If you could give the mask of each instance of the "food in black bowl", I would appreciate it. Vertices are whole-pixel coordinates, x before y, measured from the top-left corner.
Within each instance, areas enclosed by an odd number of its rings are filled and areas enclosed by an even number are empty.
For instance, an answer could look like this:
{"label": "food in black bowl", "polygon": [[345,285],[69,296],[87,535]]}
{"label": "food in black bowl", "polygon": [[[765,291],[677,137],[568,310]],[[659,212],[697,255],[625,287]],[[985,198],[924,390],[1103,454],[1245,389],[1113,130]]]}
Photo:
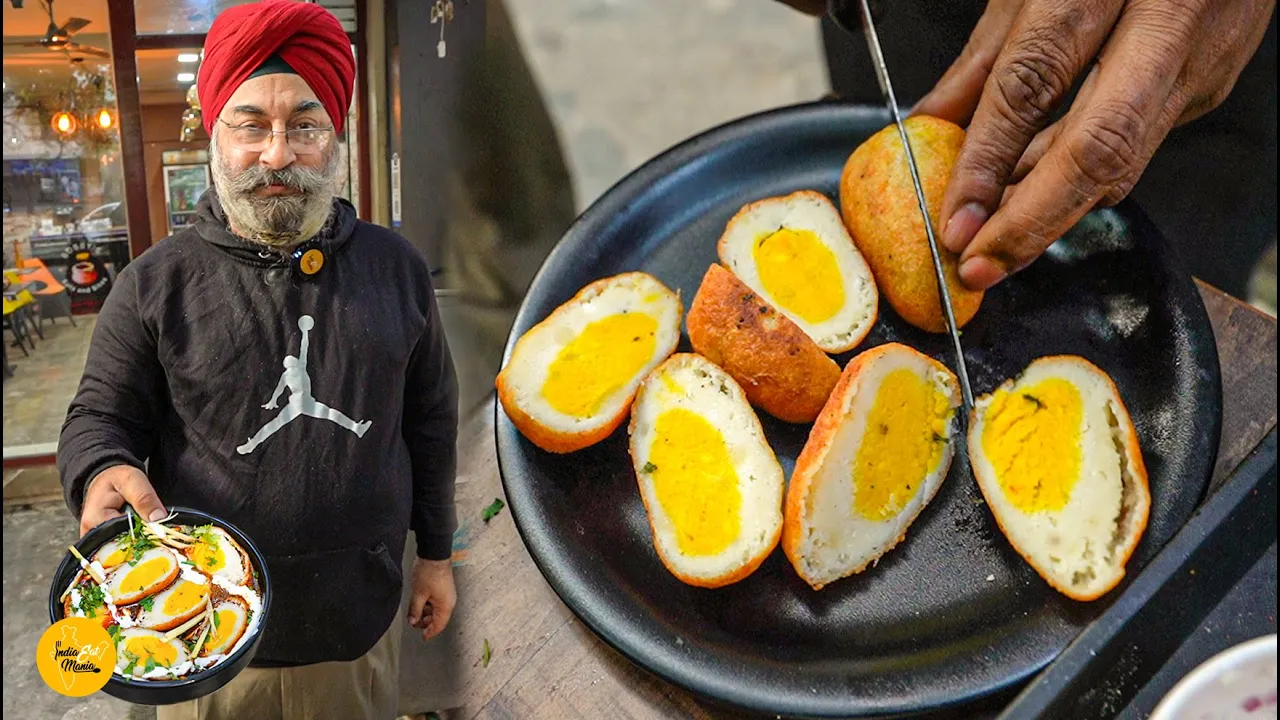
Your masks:
{"label": "food in black bowl", "polygon": [[256,651],[271,601],[270,581],[263,556],[245,534],[228,522],[195,510],[173,507],[169,516],[158,522],[145,522],[131,511],[94,528],[70,548],[54,575],[49,604],[51,623],[67,617],[99,618],[115,642],[117,663],[104,691],[117,698],[138,704],[161,705],[181,702],[208,695],[226,684],[248,665]]}

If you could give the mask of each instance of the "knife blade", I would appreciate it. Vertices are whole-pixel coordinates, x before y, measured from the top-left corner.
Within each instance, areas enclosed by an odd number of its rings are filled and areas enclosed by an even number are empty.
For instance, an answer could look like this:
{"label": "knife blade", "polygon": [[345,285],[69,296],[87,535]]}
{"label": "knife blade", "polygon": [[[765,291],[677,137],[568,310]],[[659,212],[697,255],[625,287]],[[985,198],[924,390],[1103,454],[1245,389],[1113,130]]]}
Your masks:
{"label": "knife blade", "polygon": [[[896,100],[874,23],[872,10],[867,0],[857,0],[857,17],[863,30],[881,91],[902,141],[932,257],[936,280],[944,316],[953,347],[956,371],[961,387],[965,422],[974,403],[970,381],[940,252],[930,218],[917,164]],[[829,0],[828,15],[847,32],[853,32],[849,25],[849,1]]]}

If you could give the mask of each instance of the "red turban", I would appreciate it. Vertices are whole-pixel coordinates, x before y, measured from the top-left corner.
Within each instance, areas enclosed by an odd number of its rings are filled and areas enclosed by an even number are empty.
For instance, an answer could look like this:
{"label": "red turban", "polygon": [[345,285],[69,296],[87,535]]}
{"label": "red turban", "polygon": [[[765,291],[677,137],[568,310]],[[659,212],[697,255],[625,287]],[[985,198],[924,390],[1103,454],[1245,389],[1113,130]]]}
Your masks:
{"label": "red turban", "polygon": [[262,2],[234,6],[221,13],[214,21],[207,35],[197,86],[204,127],[211,135],[217,118],[231,96],[268,58],[278,55],[308,84],[328,113],[336,130],[341,133],[353,95],[355,65],[349,38],[336,17],[320,5],[290,0],[266,0]]}

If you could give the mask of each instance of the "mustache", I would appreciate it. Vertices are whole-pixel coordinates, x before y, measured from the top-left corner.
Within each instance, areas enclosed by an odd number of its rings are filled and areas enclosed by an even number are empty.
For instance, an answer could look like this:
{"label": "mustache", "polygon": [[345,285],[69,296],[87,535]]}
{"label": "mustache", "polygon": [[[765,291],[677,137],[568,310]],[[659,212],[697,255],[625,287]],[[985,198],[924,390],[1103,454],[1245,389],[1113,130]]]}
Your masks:
{"label": "mustache", "polygon": [[332,180],[329,173],[296,165],[277,170],[273,170],[257,165],[253,165],[237,174],[227,177],[227,191],[236,195],[249,195],[261,188],[273,185],[283,186],[308,195],[323,190]]}

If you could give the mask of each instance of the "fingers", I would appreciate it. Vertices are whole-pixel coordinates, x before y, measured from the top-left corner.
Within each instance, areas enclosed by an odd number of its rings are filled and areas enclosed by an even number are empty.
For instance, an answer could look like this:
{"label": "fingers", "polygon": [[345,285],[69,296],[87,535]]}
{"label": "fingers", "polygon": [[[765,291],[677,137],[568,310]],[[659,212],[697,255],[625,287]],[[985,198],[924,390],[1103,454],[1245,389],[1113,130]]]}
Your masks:
{"label": "fingers", "polygon": [[976,229],[996,210],[1003,190],[1029,143],[1040,130],[1086,64],[1102,46],[1123,4],[1122,0],[1088,0],[1063,4],[1057,0],[1029,0],[1018,16],[985,84],[960,154],[954,166],[941,209],[944,245],[953,252],[961,252],[971,242]]}
{"label": "fingers", "polygon": [[168,515],[156,492],[146,476],[140,471],[130,468],[134,471],[126,473],[115,481],[116,489],[128,504],[141,516],[152,522],[160,520]]}
{"label": "fingers", "polygon": [[1010,178],[1011,183],[1020,182],[1040,160],[1056,140],[1070,120],[1075,109],[1088,105],[1097,85],[1098,70],[1099,66],[1095,63],[1083,83],[1073,102],[1073,109],[1066,116],[1047,127],[1035,136],[1024,152]]}
{"label": "fingers", "polygon": [[984,225],[961,257],[960,278],[969,288],[984,289],[1026,266],[1090,209],[1109,196],[1122,196],[1131,188],[1177,116],[1176,102],[1171,103],[1176,80],[1186,57],[1174,27],[1160,20],[1159,0],[1133,3],[1119,23],[1101,58],[1101,70],[1088,102],[1073,110],[1055,140],[999,211]]}
{"label": "fingers", "polygon": [[419,628],[424,627],[423,616],[428,597],[426,593],[414,592],[411,594],[408,611],[408,621],[410,625],[415,628]]}
{"label": "fingers", "polygon": [[972,116],[981,96],[983,85],[993,66],[1022,4],[1022,0],[996,0],[988,4],[960,55],[929,93],[924,96],[911,111],[911,115],[927,115],[942,118],[962,126],[967,125]]}
{"label": "fingers", "polygon": [[428,640],[440,634],[447,626],[451,618],[453,607],[452,603],[446,604],[442,602],[438,603],[433,601],[431,604],[431,610],[429,619],[423,632],[423,640]]}

